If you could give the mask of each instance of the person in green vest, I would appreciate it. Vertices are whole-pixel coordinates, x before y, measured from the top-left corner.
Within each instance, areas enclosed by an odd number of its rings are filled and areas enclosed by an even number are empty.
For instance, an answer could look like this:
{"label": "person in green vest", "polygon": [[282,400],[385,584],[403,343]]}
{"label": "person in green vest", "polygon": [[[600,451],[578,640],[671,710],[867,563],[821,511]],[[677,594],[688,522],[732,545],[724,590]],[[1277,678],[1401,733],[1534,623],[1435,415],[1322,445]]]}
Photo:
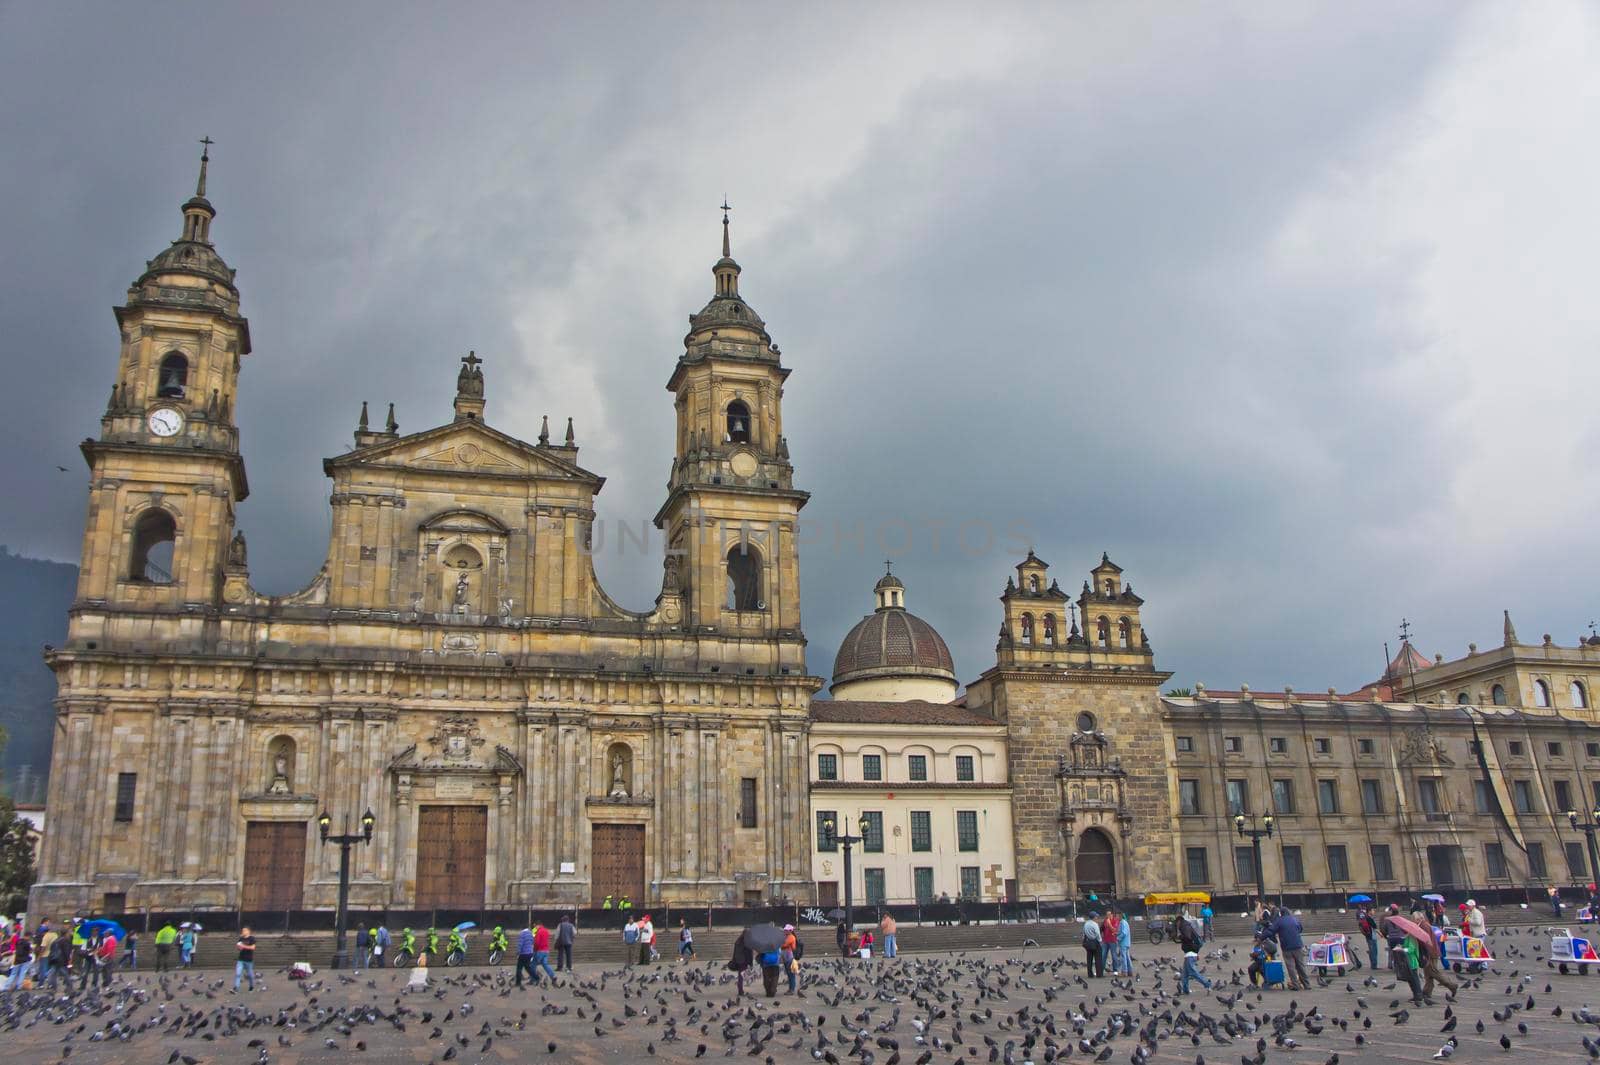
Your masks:
{"label": "person in green vest", "polygon": [[507,936],[502,926],[496,925],[492,932],[488,950],[492,952],[498,951],[503,955],[508,948],[508,941]]}
{"label": "person in green vest", "polygon": [[609,910],[613,908],[613,896],[609,894],[604,898],[601,909],[605,910]]}
{"label": "person in green vest", "polygon": [[427,953],[431,961],[439,950],[439,934],[437,929],[430,929],[428,934],[427,949]]}
{"label": "person in green vest", "polygon": [[155,971],[158,973],[170,970],[170,957],[178,936],[177,929],[168,921],[156,933],[154,941],[156,950]]}
{"label": "person in green vest", "polygon": [[629,896],[625,895],[621,899],[619,905],[619,909],[624,910],[631,910],[632,906]]}

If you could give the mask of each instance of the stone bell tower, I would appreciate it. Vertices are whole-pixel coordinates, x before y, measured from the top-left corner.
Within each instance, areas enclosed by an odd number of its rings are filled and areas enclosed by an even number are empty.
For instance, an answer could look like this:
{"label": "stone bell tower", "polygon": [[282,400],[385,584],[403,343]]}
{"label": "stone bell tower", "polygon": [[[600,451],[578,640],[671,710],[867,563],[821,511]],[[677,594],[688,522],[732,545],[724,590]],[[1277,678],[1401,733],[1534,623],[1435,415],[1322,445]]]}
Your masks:
{"label": "stone bell tower", "polygon": [[[90,499],[78,589],[79,604],[172,611],[216,605],[229,552],[242,563],[243,543],[233,543],[234,506],[249,492],[233,413],[241,360],[251,349],[248,322],[240,314],[234,275],[211,243],[210,227],[217,213],[206,195],[210,139],[206,139],[195,195],[182,205],[182,235],[152,260],[128,291],[125,305],[115,309],[121,340],[117,372],[98,438],[85,439],[81,449],[91,470]],[[95,624],[90,616],[80,615],[74,627]]]}
{"label": "stone bell tower", "polygon": [[667,534],[670,580],[676,581],[685,606],[685,628],[698,633],[767,640],[773,651],[767,666],[800,669],[803,663],[795,522],[809,494],[795,489],[781,412],[784,383],[789,373],[761,318],[739,293],[740,266],[731,258],[728,216],[724,207],[722,256],[714,266],[715,292],[707,306],[691,317],[684,352],[666,386],[675,396],[677,433],[668,497],[654,520]]}

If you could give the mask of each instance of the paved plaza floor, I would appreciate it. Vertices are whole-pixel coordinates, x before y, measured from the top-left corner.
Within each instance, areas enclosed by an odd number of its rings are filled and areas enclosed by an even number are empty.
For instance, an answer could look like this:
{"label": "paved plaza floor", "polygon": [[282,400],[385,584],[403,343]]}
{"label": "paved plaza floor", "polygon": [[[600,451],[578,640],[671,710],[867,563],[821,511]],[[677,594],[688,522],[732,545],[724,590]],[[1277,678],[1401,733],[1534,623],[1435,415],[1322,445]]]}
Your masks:
{"label": "paved plaza floor", "polygon": [[[887,963],[808,958],[801,994],[761,998],[759,974],[741,999],[721,959],[629,969],[578,959],[578,973],[553,988],[515,990],[510,968],[435,970],[428,992],[406,994],[406,972],[317,973],[304,982],[266,973],[262,989],[231,994],[232,973],[138,974],[88,1002],[25,992],[0,993],[0,1027],[8,1057],[35,1065],[124,1063],[185,1065],[386,1062],[677,1062],[725,1057],[775,1063],[818,1061],[878,1065],[1055,1061],[1224,1063],[1431,1062],[1453,1034],[1452,1062],[1503,1060],[1585,1062],[1594,1057],[1583,1041],[1600,1039],[1600,975],[1559,975],[1543,963],[1544,942],[1526,931],[1494,939],[1498,961],[1486,975],[1467,978],[1456,1000],[1413,1010],[1388,973],[1354,972],[1307,991],[1253,991],[1243,985],[1243,943],[1225,941],[1202,965],[1216,987],[1175,999],[1177,949],[1139,945],[1131,980],[1086,979],[1081,950],[1040,949],[903,956]],[[1453,1033],[1442,1033],[1448,1012],[1456,1019]]]}

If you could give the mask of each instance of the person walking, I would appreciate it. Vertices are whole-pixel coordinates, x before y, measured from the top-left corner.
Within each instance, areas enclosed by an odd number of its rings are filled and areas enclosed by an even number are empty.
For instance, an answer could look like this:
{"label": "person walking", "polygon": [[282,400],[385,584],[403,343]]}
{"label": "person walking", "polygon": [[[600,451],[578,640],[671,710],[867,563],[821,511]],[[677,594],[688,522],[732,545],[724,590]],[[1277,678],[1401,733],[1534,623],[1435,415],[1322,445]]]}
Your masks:
{"label": "person walking", "polygon": [[885,912],[879,924],[879,931],[882,941],[883,958],[890,959],[897,957],[897,924],[892,914]]}
{"label": "person walking", "polygon": [[67,990],[71,991],[71,967],[73,959],[72,938],[67,934],[59,934],[51,945],[49,959],[49,978],[48,987],[52,992],[59,983],[64,983]]}
{"label": "person walking", "polygon": [[120,946],[122,953],[122,967],[126,969],[136,971],[138,966],[138,934],[134,931],[129,931],[126,937]]}
{"label": "person walking", "polygon": [[576,930],[573,913],[564,913],[558,925],[555,938],[557,955],[556,970],[572,972],[572,950],[575,942]]}
{"label": "person walking", "polygon": [[112,973],[116,967],[119,942],[114,935],[107,934],[102,937],[95,955],[93,970],[94,978],[101,989],[109,991],[112,980]]}
{"label": "person walking", "polygon": [[373,936],[371,931],[367,927],[363,926],[357,929],[355,945],[356,949],[353,960],[353,971],[359,973],[364,966],[370,968],[372,964]]}
{"label": "person walking", "polygon": [[76,960],[80,968],[78,989],[80,994],[86,992],[95,978],[94,971],[100,946],[101,934],[98,930],[90,933],[76,945]]}
{"label": "person walking", "polygon": [[687,924],[686,918],[680,916],[680,925],[678,935],[678,953],[680,962],[687,962],[694,959],[695,951],[693,933]]}
{"label": "person walking", "polygon": [[197,950],[198,931],[192,923],[186,922],[180,925],[179,943],[180,951],[180,964],[185,969],[192,968]]}
{"label": "person walking", "polygon": [[517,957],[515,973],[515,987],[519,989],[523,986],[522,975],[527,972],[530,983],[537,985],[537,978],[533,971],[533,962],[535,950],[535,938],[531,927],[525,926],[518,935],[517,946]]}
{"label": "person walking", "polygon": [[33,952],[33,942],[19,923],[15,932],[11,938],[10,949],[12,965],[4,986],[4,990],[15,990],[20,989],[32,966]]}
{"label": "person walking", "polygon": [[640,965],[649,965],[655,956],[654,943],[654,928],[649,914],[644,914],[637,925],[639,950],[638,961]]}
{"label": "person walking", "polygon": [[256,990],[254,956],[255,958],[256,941],[249,926],[243,926],[236,944],[237,955],[232,993],[238,993],[242,979],[247,979],[252,992]]}
{"label": "person walking", "polygon": [[1286,981],[1290,990],[1309,990],[1311,981],[1305,962],[1306,954],[1303,938],[1303,928],[1301,922],[1287,907],[1282,907],[1272,922],[1272,929],[1283,954]]}
{"label": "person walking", "polygon": [[376,930],[373,947],[373,954],[372,967],[379,968],[384,968],[392,945],[392,936],[385,923],[381,921]]}
{"label": "person walking", "polygon": [[1208,990],[1212,987],[1212,982],[1199,969],[1198,964],[1199,954],[1203,947],[1202,934],[1197,922],[1191,920],[1185,909],[1180,908],[1177,926],[1180,948],[1183,954],[1183,959],[1180,980],[1179,995],[1189,995],[1191,981],[1197,981]]}
{"label": "person walking", "polygon": [[1413,954],[1414,947],[1408,945],[1408,941],[1414,944],[1414,939],[1394,918],[1400,917],[1400,906],[1393,902],[1379,927],[1388,945],[1392,968],[1398,979],[1408,984],[1412,992],[1412,1002],[1415,1007],[1424,1005],[1422,983]]}
{"label": "person walking", "polygon": [[624,954],[625,968],[630,968],[634,965],[638,950],[639,934],[639,924],[634,917],[630,914],[624,927],[622,935],[624,947]]}
{"label": "person walking", "polygon": [[848,947],[849,930],[845,921],[842,919],[836,924],[836,941],[841,957],[848,957],[850,953]]}
{"label": "person walking", "polygon": [[1126,914],[1119,912],[1119,920],[1116,959],[1117,971],[1124,975],[1132,975],[1131,958],[1131,947],[1132,939],[1131,926]]}
{"label": "person walking", "polygon": [[1216,937],[1214,926],[1214,911],[1208,902],[1201,905],[1200,914],[1202,925],[1202,941],[1207,942],[1214,941]]}
{"label": "person walking", "polygon": [[1101,923],[1102,956],[1101,961],[1102,972],[1109,968],[1112,972],[1116,973],[1116,959],[1115,954],[1119,937],[1120,919],[1115,904],[1108,907],[1105,918]]}
{"label": "person walking", "polygon": [[52,927],[47,919],[41,921],[35,941],[35,987],[42,987],[51,970],[54,944],[60,937],[59,933]]}
{"label": "person walking", "polygon": [[538,972],[541,968],[548,977],[551,987],[556,986],[556,976],[549,963],[551,932],[541,923],[536,923],[533,933],[533,957],[529,970],[535,986],[539,983]]}
{"label": "person walking", "polygon": [[754,959],[753,954],[746,941],[745,935],[742,931],[734,942],[730,959],[726,966],[728,970],[735,972],[736,976],[737,997],[743,998],[744,990],[744,978]]}
{"label": "person walking", "polygon": [[1091,910],[1085,919],[1082,930],[1082,943],[1089,977],[1103,976],[1102,940],[1097,911]]}
{"label": "person walking", "polygon": [[171,967],[171,955],[179,934],[169,920],[157,932],[154,940],[156,952],[155,971],[159,973],[168,971]]}

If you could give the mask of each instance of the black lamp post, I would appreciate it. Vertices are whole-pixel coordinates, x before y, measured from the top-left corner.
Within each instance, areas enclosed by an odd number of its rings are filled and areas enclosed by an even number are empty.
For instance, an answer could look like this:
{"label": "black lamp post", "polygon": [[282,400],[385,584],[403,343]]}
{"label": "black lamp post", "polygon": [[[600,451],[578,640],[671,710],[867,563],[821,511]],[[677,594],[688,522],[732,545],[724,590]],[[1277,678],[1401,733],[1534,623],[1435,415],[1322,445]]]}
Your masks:
{"label": "black lamp post", "polygon": [[[835,840],[843,845],[845,911],[847,936],[854,929],[853,912],[853,884],[851,854],[852,845],[864,842],[869,822],[864,812],[858,819],[859,836],[846,835],[833,835]],[[835,822],[829,817],[822,822],[831,836],[834,832]]]}
{"label": "black lamp post", "polygon": [[1255,828],[1255,815],[1249,815],[1249,828],[1246,827],[1247,819],[1245,814],[1241,813],[1235,816],[1234,821],[1237,832],[1241,838],[1249,838],[1252,844],[1254,861],[1258,884],[1258,888],[1262,904],[1266,905],[1266,893],[1264,883],[1264,871],[1261,852],[1261,838],[1272,838],[1274,829],[1274,817],[1269,813],[1262,818],[1263,827]]}
{"label": "black lamp post", "polygon": [[350,848],[357,843],[370,844],[375,824],[375,817],[369,808],[361,817],[362,832],[330,835],[331,816],[325,811],[319,816],[318,823],[321,840],[324,844],[331,843],[340,846],[340,867],[338,903],[336,917],[336,941],[332,967],[336,969],[349,968],[350,960],[346,944],[350,871]]}
{"label": "black lamp post", "polygon": [[1567,811],[1567,816],[1572,828],[1586,835],[1590,867],[1590,882],[1600,882],[1600,854],[1597,854],[1596,833],[1600,831],[1600,802],[1593,809],[1587,812],[1587,821],[1580,821],[1578,813],[1574,810]]}

